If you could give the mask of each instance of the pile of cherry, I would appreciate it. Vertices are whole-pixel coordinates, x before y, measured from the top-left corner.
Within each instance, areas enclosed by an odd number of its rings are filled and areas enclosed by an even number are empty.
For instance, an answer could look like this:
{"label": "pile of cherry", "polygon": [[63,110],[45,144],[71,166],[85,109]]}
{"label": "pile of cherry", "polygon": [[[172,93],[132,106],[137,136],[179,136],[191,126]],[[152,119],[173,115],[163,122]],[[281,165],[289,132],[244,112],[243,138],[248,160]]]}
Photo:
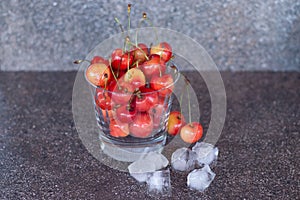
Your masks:
{"label": "pile of cherry", "polygon": [[[151,137],[154,133],[156,129],[160,128],[162,116],[167,113],[168,100],[172,94],[174,87],[174,78],[170,71],[178,73],[177,68],[169,63],[172,58],[172,47],[166,42],[162,42],[157,45],[151,46],[149,49],[146,44],[140,43],[136,45],[132,44],[130,50],[126,51],[120,48],[114,50],[108,60],[100,56],[94,56],[89,66],[86,71],[86,77],[89,82],[96,87],[95,102],[98,107],[101,111],[105,122],[109,123],[109,131],[112,137],[126,137],[130,135],[137,138],[144,138]],[[174,136],[180,133],[181,138],[188,143],[193,143],[199,140],[203,134],[203,129],[200,123],[191,121],[186,125],[184,117],[179,111],[172,111],[169,116],[167,127],[167,131],[170,135]],[[171,71],[166,69],[170,67]]]}

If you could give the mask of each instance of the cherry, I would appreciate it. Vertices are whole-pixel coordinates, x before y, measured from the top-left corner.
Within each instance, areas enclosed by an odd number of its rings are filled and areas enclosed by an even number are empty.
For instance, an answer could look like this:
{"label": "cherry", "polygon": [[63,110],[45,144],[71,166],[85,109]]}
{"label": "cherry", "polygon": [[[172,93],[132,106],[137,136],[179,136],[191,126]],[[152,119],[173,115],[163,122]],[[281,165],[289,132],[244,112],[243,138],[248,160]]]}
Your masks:
{"label": "cherry", "polygon": [[92,60],[91,59],[91,64],[99,63],[103,63],[108,66],[109,66],[109,64],[108,60],[107,60],[100,56],[94,56]]}
{"label": "cherry", "polygon": [[148,48],[146,44],[140,43],[132,50],[131,51],[134,58],[134,62],[138,62],[140,64],[147,60],[148,52]]}
{"label": "cherry", "polygon": [[102,63],[96,63],[89,66],[86,71],[86,76],[87,78],[93,85],[98,86],[103,88],[107,85],[108,85],[111,80],[112,76],[110,69],[106,64]]}
{"label": "cherry", "polygon": [[151,55],[155,54],[160,56],[162,60],[163,59],[166,63],[167,62],[171,59],[172,55],[172,49],[170,45],[166,42],[162,42],[157,45],[151,47],[150,52]]}
{"label": "cherry", "polygon": [[155,129],[159,128],[160,124],[160,123],[162,120],[163,115],[165,114],[167,109],[166,105],[164,105],[164,100],[163,98],[159,98],[158,103],[154,106],[152,107],[150,111],[150,115],[152,116],[153,120],[153,125],[154,129]]}
{"label": "cherry", "polygon": [[125,75],[126,71],[127,70],[116,70],[114,69],[113,71],[116,76],[116,78],[120,79]]}
{"label": "cherry", "polygon": [[181,128],[180,135],[183,141],[187,142],[188,143],[194,143],[201,139],[203,135],[203,128],[201,124],[197,122],[192,122],[188,124],[187,124]]}
{"label": "cherry", "polygon": [[95,101],[98,106],[102,109],[106,109],[111,110],[112,106],[111,98],[109,92],[108,92],[102,88],[97,88],[96,90]]}
{"label": "cherry", "polygon": [[158,103],[158,93],[152,89],[151,88],[141,87],[140,86],[139,91],[136,95],[137,95],[136,100],[136,109],[141,112],[149,111],[150,109]]}
{"label": "cherry", "polygon": [[128,70],[124,76],[124,81],[128,82],[134,86],[134,88],[138,88],[144,86],[146,82],[146,79],[144,74],[140,69],[136,68],[131,68],[133,69]]}
{"label": "cherry", "polygon": [[138,113],[134,119],[134,120],[129,126],[130,134],[135,137],[141,138],[145,138],[151,135],[153,128],[153,123],[152,118],[149,114],[145,112],[146,113]]}
{"label": "cherry", "polygon": [[178,111],[172,111],[169,116],[168,124],[167,129],[167,131],[169,134],[174,136],[178,134],[181,128],[185,123],[185,120],[183,115]]}
{"label": "cherry", "polygon": [[118,48],[113,51],[111,57],[112,61],[111,64],[113,69],[118,70],[125,70],[129,68],[132,65],[133,61],[133,55],[129,54],[131,53],[124,52],[123,54],[123,50]]}
{"label": "cherry", "polygon": [[133,94],[134,90],[134,86],[129,83],[124,81],[118,81],[118,83],[117,83],[112,91],[112,101],[117,104],[127,104],[131,98]]}
{"label": "cherry", "polygon": [[117,119],[121,122],[127,123],[131,123],[136,115],[137,113],[134,103],[133,103],[126,105],[122,105],[122,106],[116,109],[116,115]]}
{"label": "cherry", "polygon": [[145,61],[141,66],[141,68],[147,78],[149,79],[154,76],[161,76],[166,70],[166,66],[165,61],[162,60],[159,56],[160,55],[152,55],[149,60]]}
{"label": "cherry", "polygon": [[152,77],[151,81],[150,82],[150,86],[155,90],[159,90],[159,95],[163,97],[164,97],[172,93],[174,87],[173,82],[173,78],[171,74],[166,74],[162,76],[156,76]]}
{"label": "cherry", "polygon": [[111,55],[111,60],[112,58],[111,62],[113,63],[111,63],[113,68],[117,70],[121,69],[120,68],[122,58],[123,52],[123,50],[119,48],[118,48],[114,50]]}
{"label": "cherry", "polygon": [[110,121],[109,130],[110,128],[110,134],[114,137],[125,137],[129,135],[129,127],[127,123],[122,123],[118,121],[113,119],[113,120]]}

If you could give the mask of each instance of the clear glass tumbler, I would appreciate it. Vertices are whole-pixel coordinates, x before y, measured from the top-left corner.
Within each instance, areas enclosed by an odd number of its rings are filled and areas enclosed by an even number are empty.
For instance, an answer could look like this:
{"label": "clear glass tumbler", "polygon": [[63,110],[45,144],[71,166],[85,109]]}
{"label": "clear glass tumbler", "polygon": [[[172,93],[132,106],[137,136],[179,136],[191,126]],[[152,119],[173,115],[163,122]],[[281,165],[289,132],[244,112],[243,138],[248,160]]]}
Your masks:
{"label": "clear glass tumbler", "polygon": [[[135,91],[118,90],[122,87],[127,87],[121,83],[116,83],[114,90],[108,90],[95,86],[86,79],[92,92],[96,118],[99,128],[99,135],[101,146],[101,148],[105,154],[119,161],[132,162],[136,160],[148,152],[153,151],[161,152],[166,142],[167,134],[166,129],[174,95],[172,91],[175,89],[176,82],[179,80],[180,74],[174,67],[174,63],[168,62],[166,73],[172,76],[173,82],[160,90],[149,90],[151,83],[147,83],[143,89],[135,88]],[[107,107],[101,106],[107,101],[112,103]]]}

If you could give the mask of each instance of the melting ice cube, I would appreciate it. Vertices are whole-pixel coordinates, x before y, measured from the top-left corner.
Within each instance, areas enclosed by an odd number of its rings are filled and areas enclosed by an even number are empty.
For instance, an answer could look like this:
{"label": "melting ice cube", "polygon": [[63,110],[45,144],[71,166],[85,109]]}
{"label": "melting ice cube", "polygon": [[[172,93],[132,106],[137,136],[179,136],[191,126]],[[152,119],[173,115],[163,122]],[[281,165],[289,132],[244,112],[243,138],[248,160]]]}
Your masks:
{"label": "melting ice cube", "polygon": [[189,188],[197,190],[201,192],[202,192],[210,185],[213,180],[215,176],[215,173],[211,171],[209,165],[204,165],[204,167],[200,169],[196,169],[189,173],[187,179],[187,184]]}
{"label": "melting ice cube", "polygon": [[203,142],[199,142],[195,144],[195,146],[191,150],[197,154],[197,161],[199,165],[204,164],[210,165],[211,163],[217,159],[218,155],[219,152],[217,147],[215,147],[212,145],[208,143]]}
{"label": "melting ice cube", "polygon": [[156,171],[152,173],[151,172],[147,180],[147,184],[149,193],[154,194],[159,193],[165,195],[167,195],[171,193],[171,189],[170,174],[170,170],[168,169],[164,170]]}
{"label": "melting ice cube", "polygon": [[145,182],[150,174],[148,173],[154,172],[167,166],[169,163],[168,159],[163,155],[161,153],[155,152],[150,152],[146,154],[138,160],[129,165],[128,168],[130,175],[134,177],[137,181],[141,182]]}
{"label": "melting ice cube", "polygon": [[190,149],[184,147],[176,150],[172,155],[171,159],[171,163],[172,167],[176,170],[183,171],[188,171],[194,169],[195,165],[196,157],[196,153],[191,151]]}

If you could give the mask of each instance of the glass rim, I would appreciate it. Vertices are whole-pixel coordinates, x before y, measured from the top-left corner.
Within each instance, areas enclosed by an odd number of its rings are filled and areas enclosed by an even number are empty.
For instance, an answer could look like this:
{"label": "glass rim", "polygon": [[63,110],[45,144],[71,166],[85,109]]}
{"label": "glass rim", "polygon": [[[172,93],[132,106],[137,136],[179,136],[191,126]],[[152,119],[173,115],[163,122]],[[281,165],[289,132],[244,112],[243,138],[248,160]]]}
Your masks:
{"label": "glass rim", "polygon": [[[154,90],[150,92],[142,92],[139,94],[147,94],[158,93],[173,86],[177,83],[179,79],[181,74],[180,75],[180,71],[176,66],[176,70],[173,70],[176,72],[172,73],[175,75],[173,77],[172,75],[173,81],[173,82],[165,87],[162,88],[158,90]],[[87,65],[89,66],[85,68],[84,72],[84,76],[89,85],[93,87],[95,90],[100,89],[104,91],[102,92],[113,94],[119,94],[124,95],[124,93],[114,92],[116,91],[111,91],[95,85],[89,81],[86,75],[86,72],[88,68],[90,65]],[[170,70],[170,66],[168,66],[169,65],[173,65],[177,66],[172,62],[170,61],[168,62],[167,63],[167,69],[169,68]],[[134,94],[134,92],[130,93],[133,94]],[[129,92],[128,94],[130,94]],[[135,89],[136,91],[136,88]]]}

